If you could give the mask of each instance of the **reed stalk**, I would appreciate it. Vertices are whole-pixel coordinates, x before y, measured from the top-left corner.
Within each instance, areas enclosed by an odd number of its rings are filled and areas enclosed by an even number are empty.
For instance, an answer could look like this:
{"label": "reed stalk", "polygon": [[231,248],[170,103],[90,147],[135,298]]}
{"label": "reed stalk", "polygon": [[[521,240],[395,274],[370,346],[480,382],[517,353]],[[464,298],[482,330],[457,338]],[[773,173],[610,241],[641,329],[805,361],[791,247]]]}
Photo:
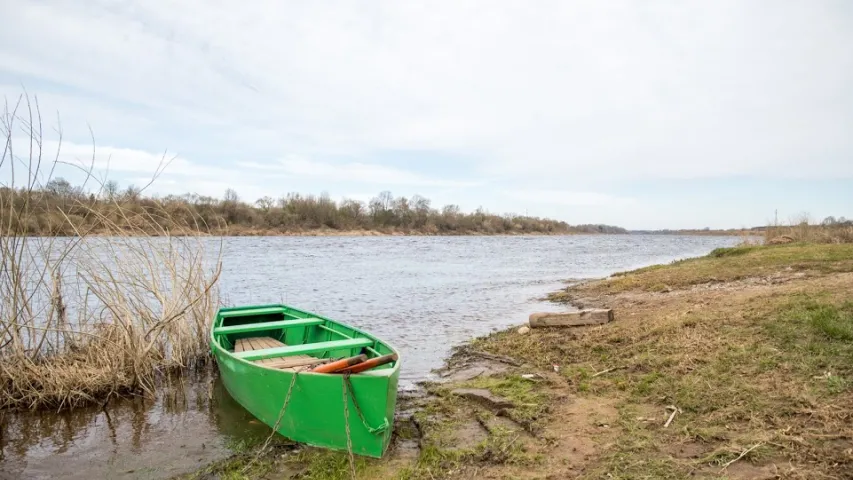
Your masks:
{"label": "reed stalk", "polygon": [[806,214],[792,219],[787,225],[774,223],[766,228],[764,233],[765,243],[811,243],[824,244],[853,243],[853,221],[842,218],[828,217],[819,223],[815,222]]}
{"label": "reed stalk", "polygon": [[[70,168],[60,160],[59,152],[44,151],[42,117],[36,101],[24,94],[13,103],[6,102],[0,121],[0,133],[6,141],[0,161],[0,364],[0,408],[72,407],[128,392],[152,394],[162,373],[189,367],[209,361],[208,328],[219,302],[217,285],[221,270],[221,242],[209,237],[207,225],[191,212],[180,212],[182,220],[173,219],[174,213],[152,201],[147,209],[132,208],[115,198],[105,201],[102,194],[107,182],[95,175],[94,163],[76,165],[86,178],[80,191],[56,193],[47,189],[58,167]],[[31,232],[54,232],[36,237]],[[63,134],[58,130],[60,148]]]}

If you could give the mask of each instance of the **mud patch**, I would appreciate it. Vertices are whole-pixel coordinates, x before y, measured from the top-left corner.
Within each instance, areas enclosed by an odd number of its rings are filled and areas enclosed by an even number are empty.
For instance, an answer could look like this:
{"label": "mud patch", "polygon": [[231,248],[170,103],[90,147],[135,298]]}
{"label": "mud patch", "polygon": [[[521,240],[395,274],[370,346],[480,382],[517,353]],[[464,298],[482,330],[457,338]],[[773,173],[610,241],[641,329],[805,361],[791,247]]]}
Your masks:
{"label": "mud patch", "polygon": [[662,448],[661,451],[675,458],[682,459],[692,459],[704,457],[709,451],[708,446],[695,442],[688,442],[686,443],[667,445]]}
{"label": "mud patch", "polygon": [[451,394],[461,397],[469,401],[491,410],[497,413],[506,409],[514,406],[513,402],[503,397],[493,394],[489,389],[475,388],[461,388],[452,390]]}
{"label": "mud patch", "polygon": [[414,438],[412,439],[397,439],[389,453],[388,460],[389,464],[394,465],[405,465],[416,461],[420,453],[420,438]]}
{"label": "mud patch", "polygon": [[490,433],[494,433],[504,431],[527,438],[532,436],[525,430],[525,428],[509,418],[501,416],[486,416],[480,415],[477,418],[481,425]]}
{"label": "mud patch", "polygon": [[555,408],[554,415],[555,421],[548,425],[545,431],[545,436],[553,442],[555,448],[548,454],[559,458],[571,471],[578,471],[603,452],[608,441],[613,437],[616,430],[614,426],[618,420],[618,412],[615,406],[616,400],[611,398],[597,397],[567,397],[560,405]]}
{"label": "mud patch", "polygon": [[471,358],[469,360],[449,366],[447,368],[437,371],[439,377],[438,383],[459,383],[469,381],[477,378],[493,376],[501,374],[507,371],[510,367],[510,365],[490,360]]}
{"label": "mud patch", "polygon": [[769,480],[779,478],[785,469],[783,466],[787,466],[788,462],[783,460],[777,462],[765,463],[761,465],[755,465],[751,463],[742,461],[731,465],[723,471],[716,470],[712,472],[707,473],[714,474],[723,478],[735,480]]}
{"label": "mud patch", "polygon": [[471,450],[475,448],[488,438],[488,433],[478,421],[471,419],[455,426],[452,436],[452,443],[447,450]]}

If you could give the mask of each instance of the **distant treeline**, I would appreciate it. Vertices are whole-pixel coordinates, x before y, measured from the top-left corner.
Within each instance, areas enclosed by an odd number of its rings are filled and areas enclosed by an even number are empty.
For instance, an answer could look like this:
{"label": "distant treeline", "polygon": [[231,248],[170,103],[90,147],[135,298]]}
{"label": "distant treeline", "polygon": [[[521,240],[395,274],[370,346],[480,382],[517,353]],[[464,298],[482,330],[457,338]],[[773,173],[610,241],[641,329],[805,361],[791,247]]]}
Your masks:
{"label": "distant treeline", "polygon": [[145,196],[139,189],[132,186],[123,189],[115,182],[106,182],[98,193],[89,193],[61,178],[54,178],[39,189],[28,190],[0,188],[0,220],[5,225],[23,220],[26,224],[17,226],[25,233],[35,235],[75,235],[82,231],[97,233],[101,225],[109,224],[112,230],[117,226],[150,234],[181,233],[186,230],[202,230],[214,234],[253,235],[293,234],[319,232],[372,232],[394,234],[508,234],[627,233],[623,228],[604,225],[570,225],[562,221],[510,214],[498,215],[479,209],[470,213],[462,212],[457,205],[446,205],[440,208],[433,208],[429,199],[416,195],[409,198],[394,196],[385,190],[366,203],[348,198],[337,203],[327,195],[305,195],[292,193],[280,198],[263,197],[251,203],[243,201],[235,191],[228,189],[222,199],[195,194],[173,195],[162,197]]}
{"label": "distant treeline", "polygon": [[749,235],[761,235],[766,227],[751,227],[753,228],[735,229],[712,229],[708,228],[698,229],[671,229],[649,230],[630,230],[629,233],[636,234],[665,235],[687,235],[726,236]]}
{"label": "distant treeline", "polygon": [[843,229],[853,227],[853,219],[848,219],[843,216],[838,217],[830,216],[824,218],[823,220],[817,221],[806,215],[801,215],[784,224],[776,222],[770,225],[739,228],[719,229],[711,229],[709,226],[701,229],[670,229],[648,230],[630,230],[629,233],[638,234],[673,234],[677,235],[684,234],[713,235],[763,234],[769,230],[780,228],[787,228],[793,226],[805,226]]}
{"label": "distant treeline", "polygon": [[719,235],[757,237],[764,237],[765,242],[773,244],[794,242],[815,243],[853,243],[853,220],[842,217],[829,216],[818,222],[812,219],[807,214],[792,220],[787,224],[776,223],[769,225],[738,229],[688,229],[672,230],[668,229],[660,230],[631,230],[631,234],[686,235]]}

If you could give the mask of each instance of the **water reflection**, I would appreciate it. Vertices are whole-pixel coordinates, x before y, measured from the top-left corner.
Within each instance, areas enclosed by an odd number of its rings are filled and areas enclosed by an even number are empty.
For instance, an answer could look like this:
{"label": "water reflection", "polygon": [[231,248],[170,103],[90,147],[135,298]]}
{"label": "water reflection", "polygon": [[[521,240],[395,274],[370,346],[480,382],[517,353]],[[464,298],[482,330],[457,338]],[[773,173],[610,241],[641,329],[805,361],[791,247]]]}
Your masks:
{"label": "water reflection", "polygon": [[161,389],[157,399],[137,397],[112,399],[104,409],[98,406],[77,409],[72,412],[5,413],[0,429],[0,450],[3,461],[0,465],[0,475],[17,478],[166,478],[193,469],[229,454],[235,445],[264,438],[270,430],[258,422],[229,396],[211,368],[189,374],[170,378],[167,382],[171,387]]}

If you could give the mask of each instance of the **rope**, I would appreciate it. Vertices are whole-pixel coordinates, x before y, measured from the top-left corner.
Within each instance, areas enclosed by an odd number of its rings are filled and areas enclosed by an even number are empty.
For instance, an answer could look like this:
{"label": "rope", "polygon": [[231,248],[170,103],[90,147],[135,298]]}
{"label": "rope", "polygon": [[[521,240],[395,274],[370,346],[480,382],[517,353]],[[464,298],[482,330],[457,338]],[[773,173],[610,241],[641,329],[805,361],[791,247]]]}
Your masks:
{"label": "rope", "polygon": [[[349,381],[347,373],[342,376],[342,384],[343,400],[344,412],[345,426],[347,445],[348,456],[351,475],[352,480],[356,479],[355,463],[353,454],[350,430],[349,426],[348,395],[348,385]],[[357,409],[358,410],[357,402],[356,404],[355,397],[353,394],[353,399]]]}

